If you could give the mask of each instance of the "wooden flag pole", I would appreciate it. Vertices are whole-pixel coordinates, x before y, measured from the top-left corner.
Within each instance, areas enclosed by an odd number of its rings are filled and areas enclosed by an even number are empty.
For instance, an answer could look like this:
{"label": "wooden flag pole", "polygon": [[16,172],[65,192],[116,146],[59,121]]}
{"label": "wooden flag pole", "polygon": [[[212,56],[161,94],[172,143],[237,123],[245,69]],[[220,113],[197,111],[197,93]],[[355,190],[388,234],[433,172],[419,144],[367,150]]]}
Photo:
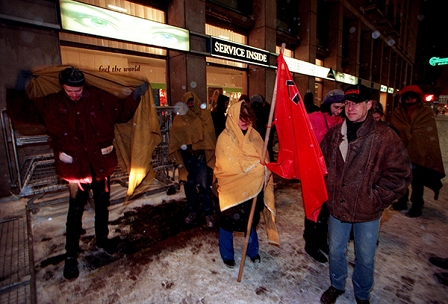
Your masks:
{"label": "wooden flag pole", "polygon": [[237,282],[241,282],[242,275],[244,267],[247,250],[250,237],[250,235],[252,227],[253,217],[255,213],[255,209],[257,200],[257,196],[256,195],[253,199],[250,213],[248,221],[248,224],[245,237],[245,243],[242,254],[240,266],[238,275]]}
{"label": "wooden flag pole", "polygon": [[[257,199],[257,195],[253,199],[247,227],[246,232],[245,239],[245,243],[242,254],[240,266],[238,275],[237,282],[241,282],[246,256],[248,246],[252,227],[253,219],[255,212]],[[264,165],[267,151],[267,147],[270,136],[271,125],[273,118],[276,100],[277,90],[277,77],[276,77],[270,111],[267,128],[265,136],[264,145],[262,152],[262,157],[261,161]],[[281,49],[281,54],[283,54],[285,47],[285,43],[283,43]]]}

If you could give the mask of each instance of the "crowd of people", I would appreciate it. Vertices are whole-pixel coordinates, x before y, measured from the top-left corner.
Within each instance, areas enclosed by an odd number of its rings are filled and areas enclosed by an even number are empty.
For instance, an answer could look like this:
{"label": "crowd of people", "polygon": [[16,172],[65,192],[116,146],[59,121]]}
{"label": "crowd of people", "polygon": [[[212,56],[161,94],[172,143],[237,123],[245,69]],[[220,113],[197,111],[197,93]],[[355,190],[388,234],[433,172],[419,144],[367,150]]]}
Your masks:
{"label": "crowd of people", "polygon": [[[329,263],[331,286],[322,294],[321,303],[334,303],[344,292],[348,274],[346,253],[348,242],[353,239],[356,256],[352,278],[357,303],[368,303],[374,280],[374,262],[382,212],[391,205],[397,210],[407,209],[410,184],[412,190],[409,217],[422,216],[424,185],[433,190],[437,200],[444,172],[436,125],[433,111],[422,102],[422,91],[414,85],[403,88],[399,95],[399,106],[394,110],[389,124],[385,123],[382,104],[371,99],[370,90],[362,85],[352,85],[343,91],[338,89],[329,91],[319,108],[315,103],[312,93],[308,92],[304,99],[311,127],[320,145],[327,167],[326,184],[329,198],[321,209],[317,223],[305,218],[304,229],[305,251],[318,262]],[[272,143],[274,129],[268,126],[270,107],[262,95],[242,95],[238,102],[229,105],[229,97],[222,94],[218,96],[216,108],[210,111],[194,92],[186,92],[177,104],[170,134],[168,157],[180,165],[179,176],[184,189],[189,211],[184,223],[190,224],[202,218],[208,228],[215,227],[219,222],[219,251],[224,265],[231,268],[235,266],[232,232],[239,231],[250,234],[246,254],[254,264],[260,262],[257,226],[263,215],[269,242],[279,244],[275,215],[273,175],[263,164],[274,159]],[[95,234],[97,247],[112,255],[116,251],[108,239],[109,178],[117,165],[117,158],[113,144],[113,124],[130,120],[139,105],[140,98],[149,88],[148,83],[141,83],[126,99],[121,99],[86,83],[82,71],[71,67],[59,72],[61,90],[57,93],[33,100],[27,104],[27,113],[32,107],[42,116],[52,140],[58,176],[69,182],[69,204],[66,227],[66,255],[64,273],[65,279],[76,279],[79,274],[77,264],[84,206],[92,189],[95,204]],[[433,257],[430,262],[447,270],[447,259]],[[448,273],[437,273],[439,280],[446,285]],[[269,138],[267,155],[263,150],[265,138]]]}

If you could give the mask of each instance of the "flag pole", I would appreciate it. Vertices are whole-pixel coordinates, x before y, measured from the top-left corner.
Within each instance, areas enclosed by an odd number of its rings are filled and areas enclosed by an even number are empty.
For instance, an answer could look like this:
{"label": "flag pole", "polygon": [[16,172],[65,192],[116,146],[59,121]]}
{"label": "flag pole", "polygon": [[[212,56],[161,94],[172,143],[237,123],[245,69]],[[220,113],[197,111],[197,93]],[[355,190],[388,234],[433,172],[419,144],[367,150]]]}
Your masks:
{"label": "flag pole", "polygon": [[[277,68],[277,72],[276,79],[274,87],[273,95],[271,104],[267,127],[264,141],[264,145],[262,155],[262,164],[265,164],[266,155],[267,151],[267,147],[269,142],[270,136],[270,132],[272,127],[272,123],[275,106],[276,102],[277,88],[278,66]],[[281,55],[282,53],[283,55],[286,44],[282,42],[281,51]]]}
{"label": "flag pole", "polygon": [[[245,238],[245,242],[242,254],[240,266],[238,275],[237,282],[241,282],[246,256],[251,231],[252,227],[253,219],[255,213],[257,198],[257,196],[255,196],[252,201],[251,209],[248,221]],[[267,147],[270,136],[271,124],[273,119],[273,115],[276,101],[277,89],[277,81],[278,73],[277,73],[273,94],[268,121],[262,153],[262,157],[261,161],[264,166],[267,151]],[[283,54],[285,47],[285,43],[283,43],[281,49],[281,54]]]}

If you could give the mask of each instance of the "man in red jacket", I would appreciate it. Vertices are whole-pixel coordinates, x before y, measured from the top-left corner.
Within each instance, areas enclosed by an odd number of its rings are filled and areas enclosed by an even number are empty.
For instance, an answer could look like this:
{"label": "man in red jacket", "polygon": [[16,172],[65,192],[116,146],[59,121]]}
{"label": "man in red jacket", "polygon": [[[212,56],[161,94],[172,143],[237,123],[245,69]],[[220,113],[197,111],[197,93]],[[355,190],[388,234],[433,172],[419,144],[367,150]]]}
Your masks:
{"label": "man in red jacket", "polygon": [[56,174],[61,178],[69,182],[70,199],[66,225],[66,256],[64,270],[64,277],[68,279],[74,279],[78,277],[77,256],[80,250],[79,241],[82,228],[82,216],[90,191],[92,189],[95,207],[95,224],[96,246],[111,254],[117,251],[108,238],[108,222],[110,198],[110,176],[114,171],[117,165],[117,156],[113,145],[114,135],[114,123],[126,123],[132,118],[140,102],[140,97],[148,90],[149,86],[146,82],[137,87],[126,99],[120,99],[113,95],[96,87],[85,85],[85,76],[80,70],[69,67],[59,73],[59,78],[62,88],[59,92],[32,100],[34,105],[42,117],[52,140],[55,159]]}

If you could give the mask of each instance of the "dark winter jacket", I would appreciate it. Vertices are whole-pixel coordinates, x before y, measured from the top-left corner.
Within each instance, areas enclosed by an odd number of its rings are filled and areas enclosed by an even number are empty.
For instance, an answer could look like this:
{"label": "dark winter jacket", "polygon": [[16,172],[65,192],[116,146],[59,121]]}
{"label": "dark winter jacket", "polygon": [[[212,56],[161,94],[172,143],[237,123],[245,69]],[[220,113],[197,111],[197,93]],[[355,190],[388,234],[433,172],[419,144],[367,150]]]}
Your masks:
{"label": "dark winter jacket", "polygon": [[[445,176],[445,172],[440,148],[438,132],[434,112],[431,107],[420,102],[409,111],[401,101],[397,108],[393,111],[390,122],[398,130],[408,152],[412,162],[418,165],[435,171],[440,173],[439,180]],[[405,87],[400,93],[401,95],[410,91],[422,95],[421,91],[416,85]]]}
{"label": "dark winter jacket", "polygon": [[[52,141],[54,151],[56,171],[57,175],[63,179],[70,180],[83,179],[92,177],[92,168],[95,175],[99,180],[112,175],[117,165],[117,155],[113,147],[114,135],[114,124],[127,122],[131,119],[140,102],[134,100],[132,94],[123,100],[95,87],[85,86],[80,100],[73,102],[63,90],[32,101],[42,117]],[[74,158],[72,163],[62,162],[58,156],[62,152]]]}
{"label": "dark winter jacket", "polygon": [[[393,130],[384,124],[375,121],[370,113],[357,132],[357,138],[349,143],[343,138],[347,131],[345,122],[329,130],[320,145],[327,164],[328,174],[326,181],[329,198],[327,204],[330,214],[334,217],[344,222],[364,222],[376,220],[381,217],[383,210],[389,206],[392,202],[403,195],[411,182],[411,163],[407,152],[401,140]],[[345,162],[342,151],[346,151]]]}

